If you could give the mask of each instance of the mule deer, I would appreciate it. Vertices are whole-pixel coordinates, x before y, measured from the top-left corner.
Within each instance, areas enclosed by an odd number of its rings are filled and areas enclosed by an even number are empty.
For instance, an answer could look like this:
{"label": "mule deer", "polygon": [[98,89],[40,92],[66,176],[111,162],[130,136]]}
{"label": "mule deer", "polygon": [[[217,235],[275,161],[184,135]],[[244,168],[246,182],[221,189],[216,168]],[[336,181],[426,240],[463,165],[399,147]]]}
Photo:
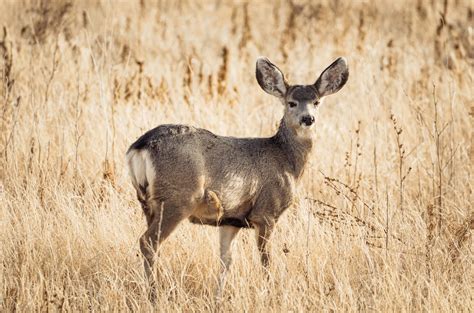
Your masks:
{"label": "mule deer", "polygon": [[280,70],[266,58],[258,58],[256,65],[256,78],[262,89],[280,100],[285,109],[277,134],[268,138],[239,138],[218,136],[206,130],[183,125],[161,125],[147,132],[131,145],[127,153],[127,160],[133,185],[143,209],[149,227],[140,239],[140,246],[144,259],[144,269],[151,286],[151,298],[155,297],[155,284],[152,272],[157,245],[167,238],[180,222],[187,218],[193,223],[220,226],[220,255],[222,267],[218,290],[219,295],[224,285],[226,273],[231,263],[231,243],[241,228],[256,228],[258,250],[264,267],[269,264],[268,240],[279,217],[293,203],[295,188],[304,171],[312,146],[312,136],[316,113],[323,98],[340,90],[346,82],[349,74],[346,59],[339,58],[323,71],[313,85],[289,85]]}

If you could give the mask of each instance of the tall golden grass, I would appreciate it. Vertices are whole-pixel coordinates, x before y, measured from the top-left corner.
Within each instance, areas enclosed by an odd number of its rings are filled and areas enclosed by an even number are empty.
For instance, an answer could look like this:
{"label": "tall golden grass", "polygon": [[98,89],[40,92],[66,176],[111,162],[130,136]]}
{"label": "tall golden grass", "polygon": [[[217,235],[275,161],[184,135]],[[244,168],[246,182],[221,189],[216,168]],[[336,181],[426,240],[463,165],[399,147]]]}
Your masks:
{"label": "tall golden grass", "polygon": [[[473,306],[473,214],[474,8],[470,0],[422,1],[230,1],[76,1],[4,0],[0,14],[0,261],[0,311],[149,311],[325,311],[470,311]],[[143,132],[162,123],[184,123],[206,128],[220,135],[245,136],[271,136],[283,112],[280,103],[260,90],[254,78],[254,61],[263,54],[280,66],[292,83],[312,83],[326,66],[338,56],[347,56],[351,73],[347,87],[324,103],[317,123],[315,149],[300,189],[299,204],[282,216],[272,240],[272,260],[268,280],[260,265],[253,232],[241,231],[233,249],[235,258],[223,302],[217,305],[213,299],[219,267],[217,229],[183,223],[160,248],[157,307],[148,303],[138,240],[146,226],[123,161],[126,148]]]}

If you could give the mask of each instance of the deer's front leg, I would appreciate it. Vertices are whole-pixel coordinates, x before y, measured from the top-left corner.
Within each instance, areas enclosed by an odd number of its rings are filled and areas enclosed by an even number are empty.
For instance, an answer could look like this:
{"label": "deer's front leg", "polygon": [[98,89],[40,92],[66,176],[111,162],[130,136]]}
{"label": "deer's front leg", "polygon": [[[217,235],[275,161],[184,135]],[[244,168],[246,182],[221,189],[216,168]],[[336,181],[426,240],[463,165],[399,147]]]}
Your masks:
{"label": "deer's front leg", "polygon": [[256,231],[256,239],[257,245],[261,258],[262,265],[266,268],[268,267],[270,260],[268,245],[270,238],[279,215],[283,210],[279,209],[286,206],[282,206],[282,194],[283,196],[283,201],[287,202],[291,198],[284,195],[289,194],[287,189],[275,187],[275,184],[270,188],[263,191],[258,198],[252,211],[248,219],[254,227]]}
{"label": "deer's front leg", "polygon": [[275,223],[272,221],[269,221],[256,225],[257,244],[261,257],[261,262],[264,267],[267,268],[269,264],[270,260],[268,245],[269,240],[274,228]]}
{"label": "deer's front leg", "polygon": [[240,229],[236,227],[227,225],[225,226],[221,226],[219,230],[220,244],[221,273],[220,274],[218,286],[216,293],[217,300],[221,300],[222,293],[225,286],[226,280],[227,272],[232,262],[232,258],[231,249],[232,242],[235,237]]}

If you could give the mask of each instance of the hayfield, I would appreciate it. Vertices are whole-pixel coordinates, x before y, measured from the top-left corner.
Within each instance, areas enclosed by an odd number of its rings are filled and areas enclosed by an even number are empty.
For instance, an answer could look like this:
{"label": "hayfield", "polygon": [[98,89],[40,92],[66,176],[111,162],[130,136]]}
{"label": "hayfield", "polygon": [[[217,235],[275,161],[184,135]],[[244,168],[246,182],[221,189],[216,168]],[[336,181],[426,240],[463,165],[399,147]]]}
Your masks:
{"label": "hayfield", "polygon": [[[0,9],[0,311],[212,311],[305,311],[468,312],[474,307],[473,211],[474,7],[470,0],[422,1],[183,1],[78,1],[2,0]],[[281,218],[271,241],[272,262],[267,275],[261,267],[253,231],[240,231],[233,248],[234,260],[222,303],[213,300],[219,270],[218,229],[183,222],[160,248],[157,306],[149,304],[138,241],[146,223],[128,177],[124,156],[129,145],[145,131],[163,123],[183,123],[212,130],[215,134],[246,137],[274,135],[283,112],[282,104],[262,91],[255,80],[255,59],[264,54],[284,71],[290,83],[313,83],[323,69],[339,56],[347,57],[351,76],[343,90],[326,100],[317,119],[315,147],[299,190],[299,202]]]}

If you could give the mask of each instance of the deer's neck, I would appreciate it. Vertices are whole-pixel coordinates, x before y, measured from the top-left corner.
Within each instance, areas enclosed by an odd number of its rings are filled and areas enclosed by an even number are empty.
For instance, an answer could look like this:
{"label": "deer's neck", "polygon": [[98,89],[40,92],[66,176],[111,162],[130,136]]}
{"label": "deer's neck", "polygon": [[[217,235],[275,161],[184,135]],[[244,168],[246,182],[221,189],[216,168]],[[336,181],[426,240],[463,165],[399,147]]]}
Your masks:
{"label": "deer's neck", "polygon": [[289,169],[295,178],[295,179],[299,179],[302,175],[307,164],[309,156],[311,152],[312,148],[312,142],[311,138],[307,138],[298,136],[296,132],[288,127],[283,118],[282,120],[277,133],[274,137],[275,141],[284,153],[288,161]]}

